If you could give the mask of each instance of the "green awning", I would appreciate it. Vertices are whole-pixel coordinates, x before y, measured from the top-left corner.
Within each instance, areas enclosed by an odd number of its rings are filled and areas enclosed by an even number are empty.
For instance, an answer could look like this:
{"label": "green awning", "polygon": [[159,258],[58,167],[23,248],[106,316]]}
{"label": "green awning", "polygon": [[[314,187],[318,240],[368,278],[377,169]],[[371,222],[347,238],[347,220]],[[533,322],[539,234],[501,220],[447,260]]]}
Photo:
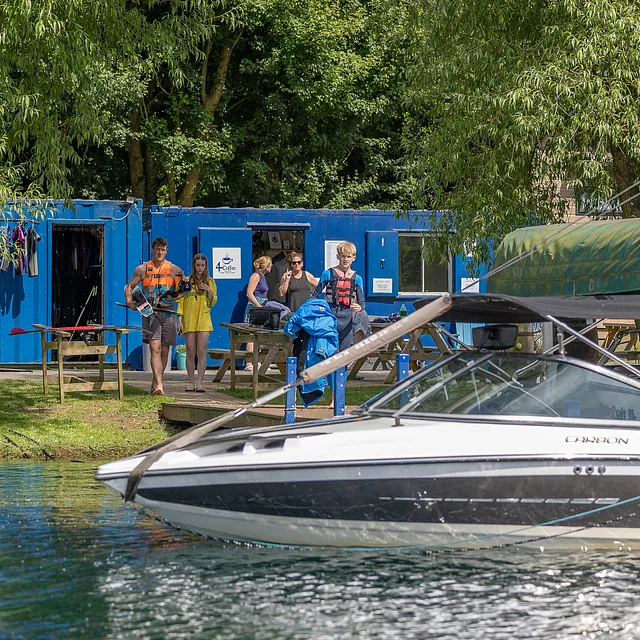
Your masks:
{"label": "green awning", "polygon": [[522,228],[507,235],[497,249],[493,267],[499,267],[520,254],[541,245],[532,255],[506,268],[488,279],[488,292],[519,296],[564,296],[635,292],[640,291],[640,219],[629,219],[597,222],[584,222],[571,225],[561,224]]}

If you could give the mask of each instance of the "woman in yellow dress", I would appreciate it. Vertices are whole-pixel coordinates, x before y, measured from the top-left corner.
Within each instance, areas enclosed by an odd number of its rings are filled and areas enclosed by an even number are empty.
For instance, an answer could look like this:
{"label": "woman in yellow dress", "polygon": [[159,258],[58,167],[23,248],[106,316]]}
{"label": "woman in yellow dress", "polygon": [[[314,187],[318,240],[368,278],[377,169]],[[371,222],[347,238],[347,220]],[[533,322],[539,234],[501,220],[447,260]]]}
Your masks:
{"label": "woman in yellow dress", "polygon": [[[184,334],[186,346],[186,365],[189,382],[188,392],[205,392],[204,383],[204,377],[206,370],[207,347],[210,334],[213,329],[210,313],[212,307],[216,304],[217,298],[216,286],[214,280],[209,277],[208,262],[205,255],[198,253],[193,257],[191,274],[188,278],[192,286],[192,290],[185,296],[178,300],[178,332]],[[198,379],[196,384],[195,377],[195,361],[196,355],[198,360]]]}

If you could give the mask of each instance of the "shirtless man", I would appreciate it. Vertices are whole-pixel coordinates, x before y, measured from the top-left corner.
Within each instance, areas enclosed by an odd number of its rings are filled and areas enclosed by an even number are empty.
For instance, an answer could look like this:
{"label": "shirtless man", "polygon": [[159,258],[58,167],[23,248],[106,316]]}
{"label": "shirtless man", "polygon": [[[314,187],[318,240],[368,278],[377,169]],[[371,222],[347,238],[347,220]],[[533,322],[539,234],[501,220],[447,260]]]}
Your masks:
{"label": "shirtless man", "polygon": [[[183,272],[179,267],[166,260],[168,244],[164,238],[156,237],[152,244],[152,260],[137,266],[124,291],[128,307],[135,311],[136,307],[132,299],[132,290],[140,283],[145,295],[153,307],[172,309],[172,305],[166,301],[163,295],[169,294],[172,300],[177,299],[179,285],[183,278]],[[143,342],[149,343],[152,377],[151,393],[155,395],[164,395],[163,382],[163,373],[166,368],[170,346],[176,345],[176,321],[173,314],[157,310],[148,317],[143,317]]]}

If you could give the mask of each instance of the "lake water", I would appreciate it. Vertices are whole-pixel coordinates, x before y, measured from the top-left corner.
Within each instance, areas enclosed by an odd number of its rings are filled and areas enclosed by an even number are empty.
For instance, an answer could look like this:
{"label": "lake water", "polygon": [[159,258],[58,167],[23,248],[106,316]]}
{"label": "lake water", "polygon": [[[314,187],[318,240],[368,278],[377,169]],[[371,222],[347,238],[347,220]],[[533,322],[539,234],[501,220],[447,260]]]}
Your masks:
{"label": "lake water", "polygon": [[324,639],[501,638],[640,638],[640,557],[631,554],[557,553],[517,550],[447,555],[407,552],[292,551],[219,543],[175,530],[123,505],[121,499],[93,480],[93,463],[0,463],[0,638],[109,638]]}

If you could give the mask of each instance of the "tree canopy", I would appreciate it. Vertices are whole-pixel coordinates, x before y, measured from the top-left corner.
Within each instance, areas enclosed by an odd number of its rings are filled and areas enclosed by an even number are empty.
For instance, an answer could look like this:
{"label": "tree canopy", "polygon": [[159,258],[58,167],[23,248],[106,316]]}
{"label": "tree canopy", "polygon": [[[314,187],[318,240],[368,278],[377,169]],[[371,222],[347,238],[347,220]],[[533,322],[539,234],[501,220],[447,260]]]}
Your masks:
{"label": "tree canopy", "polygon": [[398,72],[402,65],[406,13],[403,2],[391,4],[384,0],[145,0],[132,3],[122,0],[13,0],[0,5],[0,200],[85,197],[116,198],[134,194],[149,203],[305,206],[387,206],[406,203],[407,188],[396,178],[402,161],[401,136],[404,109]]}
{"label": "tree canopy", "polygon": [[[640,4],[613,0],[440,0],[422,0],[412,3],[411,19],[412,47],[408,70],[410,86],[408,102],[419,115],[405,130],[409,174],[415,178],[412,205],[436,211],[430,217],[433,226],[441,231],[430,245],[431,253],[444,256],[447,250],[471,252],[478,261],[488,261],[492,242],[516,228],[538,222],[557,220],[565,213],[566,202],[558,196],[561,182],[576,190],[576,198],[598,204],[637,181],[640,158]],[[640,198],[622,206],[623,215],[637,215]],[[638,192],[632,188],[620,200]]]}

